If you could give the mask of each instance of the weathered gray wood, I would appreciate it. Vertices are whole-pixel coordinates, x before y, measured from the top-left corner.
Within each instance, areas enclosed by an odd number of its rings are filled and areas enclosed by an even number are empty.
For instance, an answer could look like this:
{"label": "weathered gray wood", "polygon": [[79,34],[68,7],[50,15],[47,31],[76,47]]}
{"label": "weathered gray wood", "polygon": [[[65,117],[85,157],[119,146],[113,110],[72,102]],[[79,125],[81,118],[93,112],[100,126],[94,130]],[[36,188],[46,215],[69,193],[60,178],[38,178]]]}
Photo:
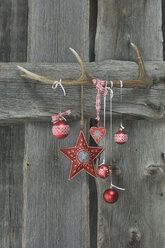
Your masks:
{"label": "weathered gray wood", "polygon": [[[0,103],[1,107],[0,116],[0,122],[13,121],[30,119],[49,119],[50,115],[70,108],[74,117],[80,116],[80,87],[77,86],[65,87],[67,94],[65,98],[60,87],[55,91],[52,90],[51,85],[46,85],[25,79],[21,77],[15,63],[9,64],[2,64],[2,69],[0,75]],[[165,69],[165,62],[145,62],[147,73],[154,79],[154,85],[150,90],[142,89],[123,89],[123,105],[120,104],[120,89],[114,89],[113,110],[115,114],[122,113],[130,116],[142,118],[152,118],[157,119],[165,117],[163,108],[165,99],[164,81]],[[138,68],[134,62],[108,61],[96,63],[87,63],[86,65],[90,73],[102,79],[126,79],[137,78]],[[76,64],[28,64],[20,64],[24,67],[39,74],[54,78],[73,79],[80,77],[80,67]],[[95,105],[96,90],[92,87],[84,87],[85,104],[84,108],[86,116],[95,117],[96,114]],[[107,111],[109,111],[109,103],[107,106]],[[74,100],[74,109],[73,106],[73,98]]]}
{"label": "weathered gray wood", "polygon": [[0,27],[0,61],[7,62],[22,61],[26,61],[26,57],[27,31],[26,29],[27,23],[28,1],[24,0],[13,0],[15,1],[10,0],[6,1],[7,0],[1,0],[0,5],[0,14],[1,18]]}
{"label": "weathered gray wood", "polygon": [[23,196],[23,192],[22,183],[23,179],[22,174],[22,165],[24,157],[24,126],[20,125],[14,126],[13,125],[9,126],[2,127],[2,125],[0,129],[0,200],[0,247],[11,248],[15,248],[22,247],[22,218]]}
{"label": "weathered gray wood", "polygon": [[88,188],[86,182],[86,173],[79,174],[74,180],[68,181],[70,166],[70,161],[59,152],[60,147],[75,146],[77,137],[79,132],[79,122],[71,122],[71,133],[65,140],[58,140],[52,135],[51,128],[51,123],[28,123],[26,126],[26,142],[24,172],[24,224],[23,235],[24,233],[23,247],[33,248],[36,247],[42,247],[46,248],[53,247],[89,247],[88,210]]}
{"label": "weathered gray wood", "polygon": [[[165,171],[165,165],[161,157],[164,153],[165,147],[164,137],[165,133],[164,122],[154,123],[147,121],[124,121],[125,130],[128,134],[129,139],[127,143],[121,146],[113,142],[113,161],[114,168],[120,168],[121,174],[117,176],[113,176],[113,184],[126,188],[126,191],[119,191],[119,200],[114,205],[110,205],[104,202],[102,194],[110,186],[110,179],[105,180],[97,179],[98,201],[98,247],[113,247],[117,248],[126,247],[136,247],[140,248],[149,247],[165,247],[165,241],[164,231],[165,225],[165,212],[164,208],[165,202],[164,193],[164,183],[165,177],[163,172],[160,178],[159,174],[153,176],[147,175],[146,172],[151,165]],[[111,159],[109,151],[110,143],[110,139],[109,128],[108,127],[106,141],[106,161],[109,165]],[[119,120],[115,120],[113,123],[113,133],[117,132],[119,125]],[[106,126],[109,127],[109,122]]]}
{"label": "weathered gray wood", "polygon": [[89,60],[89,1],[87,0],[80,1],[74,0],[54,0],[56,1],[48,0],[29,0],[29,17],[28,32],[29,36],[28,41],[28,61],[39,62],[62,62],[73,61],[73,58],[68,48],[73,47],[77,50],[83,59],[87,61]]}
{"label": "weathered gray wood", "polygon": [[[0,200],[1,198],[0,211],[1,215],[0,222],[0,247],[5,248],[15,248],[22,247],[22,240],[23,196],[23,174],[22,167],[24,156],[24,125],[9,126],[1,126],[0,131]],[[27,7],[28,1],[24,0],[18,0],[10,1],[1,0],[0,3],[0,61],[6,62],[9,61],[26,61],[26,46],[27,32],[26,28],[27,24],[27,15],[28,9]],[[6,93],[7,91],[7,84],[6,86]],[[3,87],[4,92],[5,94],[5,90]]]}
{"label": "weathered gray wood", "polygon": [[[43,248],[57,247],[61,248],[66,247],[82,247],[89,248],[89,235],[88,206],[89,202],[88,195],[88,187],[86,175],[82,174],[69,183],[67,180],[70,167],[70,162],[59,153],[59,147],[75,146],[79,128],[79,121],[71,123],[72,128],[69,137],[60,141],[54,138],[51,132],[51,124],[50,120],[46,123],[28,123],[26,126],[26,142],[25,157],[30,165],[27,169],[24,169],[24,195],[25,199],[24,208],[24,224],[23,231],[24,235],[23,248],[36,248],[45,247]],[[68,48],[73,45],[80,53],[84,60],[89,60],[89,38],[88,34],[89,30],[89,5],[87,0],[78,1],[74,0],[60,1],[29,0],[29,5],[28,44],[28,62],[53,62],[74,61],[74,58],[69,51]],[[46,100],[43,96],[51,94],[50,102],[52,115],[55,111],[59,112],[69,107],[63,104],[63,97],[58,98],[61,92],[59,88],[55,95],[50,86],[40,94],[40,103],[35,106],[30,104],[36,117],[40,111],[39,109]],[[33,94],[33,98],[37,99],[37,93],[35,88],[30,89],[28,84],[26,84],[28,91]],[[57,99],[53,104],[51,99]],[[45,113],[50,111],[45,109]],[[38,87],[41,89],[42,85]]]}
{"label": "weathered gray wood", "polygon": [[[154,167],[160,168],[164,170],[164,165],[161,154],[163,154],[165,144],[162,138],[164,134],[164,122],[158,122],[154,123],[149,121],[124,121],[124,125],[129,138],[127,144],[120,146],[113,142],[113,165],[116,165],[121,174],[113,177],[114,184],[126,188],[125,192],[120,191],[120,196],[118,202],[113,205],[109,205],[103,201],[102,195],[107,188],[109,188],[110,180],[97,180],[98,200],[98,232],[97,247],[113,247],[117,248],[126,247],[136,247],[140,248],[149,247],[164,247],[165,243],[164,228],[165,222],[162,216],[164,216],[164,181],[164,175],[159,176],[159,173],[153,177],[147,175],[146,171],[153,170]],[[128,38],[134,42],[139,48],[142,53],[143,58],[149,60],[162,60],[163,56],[162,48],[161,13],[161,1],[127,1],[99,1],[99,7],[98,28],[96,42],[96,56],[99,61],[107,57],[118,58],[129,60],[133,58],[132,54],[129,50]],[[109,148],[111,144],[109,134],[106,138],[106,162],[110,164],[110,159]],[[150,94],[152,91],[162,90],[162,84],[158,84],[155,89],[155,85],[146,95],[146,104],[150,102]],[[113,134],[118,130],[120,121],[115,118],[114,123]],[[132,94],[134,101],[138,100],[140,105],[141,96]],[[142,113],[144,106],[142,103]],[[129,97],[127,93],[128,99],[129,103]]]}
{"label": "weathered gray wood", "polygon": [[95,50],[96,58],[98,61],[111,58],[116,59],[122,59],[126,60],[130,59],[135,58],[134,54],[130,48],[128,41],[130,40],[136,44],[140,50],[145,60],[163,60],[163,50],[162,27],[162,17],[161,0],[142,0],[138,1],[128,0],[121,1],[117,0],[98,0],[98,16],[97,25],[96,46]]}

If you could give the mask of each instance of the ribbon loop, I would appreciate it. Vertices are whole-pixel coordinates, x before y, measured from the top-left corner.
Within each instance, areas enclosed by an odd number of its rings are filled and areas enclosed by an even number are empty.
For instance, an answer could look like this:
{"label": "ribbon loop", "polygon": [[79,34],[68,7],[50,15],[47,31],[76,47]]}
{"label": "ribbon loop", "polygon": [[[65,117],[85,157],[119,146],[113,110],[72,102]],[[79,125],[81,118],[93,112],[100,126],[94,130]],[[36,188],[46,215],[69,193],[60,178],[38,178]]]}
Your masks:
{"label": "ribbon loop", "polygon": [[106,86],[106,81],[103,81],[99,79],[94,79],[92,80],[94,87],[95,85],[97,90],[96,103],[97,116],[96,118],[98,122],[100,119],[100,115],[99,117],[101,105],[101,98],[100,96],[102,91],[104,93],[104,97],[106,96],[108,92],[107,89],[103,88]]}
{"label": "ribbon loop", "polygon": [[124,192],[125,188],[122,188],[115,185],[111,183],[111,187],[113,187],[117,189],[122,190],[123,190]]}
{"label": "ribbon loop", "polygon": [[67,111],[59,113],[58,115],[54,115],[52,116],[52,120],[53,124],[54,124],[59,121],[60,118],[65,118],[62,116],[69,115],[71,114],[71,110],[67,110]]}
{"label": "ribbon loop", "polygon": [[63,91],[64,95],[65,96],[66,96],[66,92],[61,82],[62,82],[61,78],[59,81],[55,81],[52,86],[52,89],[55,90],[56,90],[56,89],[58,86],[59,85]]}

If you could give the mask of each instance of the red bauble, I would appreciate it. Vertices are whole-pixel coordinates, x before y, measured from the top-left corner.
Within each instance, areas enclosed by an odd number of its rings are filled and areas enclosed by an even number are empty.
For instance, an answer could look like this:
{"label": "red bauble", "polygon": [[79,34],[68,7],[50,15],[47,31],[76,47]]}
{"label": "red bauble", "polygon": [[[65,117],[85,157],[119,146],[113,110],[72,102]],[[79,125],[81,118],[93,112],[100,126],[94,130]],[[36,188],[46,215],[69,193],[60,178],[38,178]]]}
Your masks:
{"label": "red bauble", "polygon": [[124,132],[122,128],[120,128],[118,132],[115,134],[114,139],[117,144],[125,144],[128,140],[128,135]]}
{"label": "red bauble", "polygon": [[101,178],[105,179],[106,178],[110,175],[110,169],[108,165],[103,164],[101,165],[97,168],[97,175]]}
{"label": "red bauble", "polygon": [[63,139],[67,137],[70,132],[70,126],[65,122],[67,121],[61,120],[60,120],[54,124],[52,128],[52,132],[55,137],[59,139]]}
{"label": "red bauble", "polygon": [[104,193],[103,198],[104,196],[104,200],[108,203],[111,204],[115,203],[118,199],[118,192],[114,189],[107,189]]}

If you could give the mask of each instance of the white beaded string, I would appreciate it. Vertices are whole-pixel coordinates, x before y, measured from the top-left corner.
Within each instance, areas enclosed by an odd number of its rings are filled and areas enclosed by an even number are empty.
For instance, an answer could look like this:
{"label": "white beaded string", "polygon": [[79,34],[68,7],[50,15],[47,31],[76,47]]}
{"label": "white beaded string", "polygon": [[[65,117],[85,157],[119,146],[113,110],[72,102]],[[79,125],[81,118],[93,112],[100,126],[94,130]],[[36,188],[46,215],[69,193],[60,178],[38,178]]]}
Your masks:
{"label": "white beaded string", "polygon": [[[123,82],[124,81],[120,80],[120,104],[122,104],[122,94]],[[123,130],[124,128],[124,127],[122,123],[122,112],[120,115],[120,126]]]}
{"label": "white beaded string", "polygon": [[64,95],[65,96],[66,96],[66,92],[61,82],[62,82],[61,78],[59,81],[55,81],[52,86],[52,89],[55,90],[56,90],[56,89],[58,86],[59,85],[63,91]]}

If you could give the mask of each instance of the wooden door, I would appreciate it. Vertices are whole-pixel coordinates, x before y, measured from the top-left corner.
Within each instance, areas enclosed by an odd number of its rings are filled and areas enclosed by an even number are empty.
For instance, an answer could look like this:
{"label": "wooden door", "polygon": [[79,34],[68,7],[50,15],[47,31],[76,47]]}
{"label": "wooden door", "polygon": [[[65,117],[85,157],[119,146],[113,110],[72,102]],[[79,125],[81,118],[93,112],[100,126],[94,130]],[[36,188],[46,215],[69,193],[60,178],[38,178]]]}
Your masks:
{"label": "wooden door", "polygon": [[[160,0],[142,0],[138,1],[128,0],[121,1],[107,0],[90,1],[84,0],[77,1],[73,0],[21,0],[9,1],[1,0],[0,5],[0,60],[2,65],[0,73],[0,192],[1,199],[0,210],[1,215],[0,226],[0,248],[57,248],[89,248],[116,247],[161,248],[165,247],[164,188],[164,169],[165,161],[164,157],[165,143],[163,138],[165,133],[164,122],[164,56],[163,52],[164,44],[162,40],[164,35],[164,3]],[[138,69],[134,62],[129,61],[137,59],[129,45],[130,40],[136,44],[141,52],[146,64],[147,73],[153,78],[154,84],[150,90],[140,89],[123,89],[123,104],[120,103],[119,89],[114,89],[113,108],[113,134],[117,131],[119,124],[119,115],[123,113],[123,122],[129,137],[128,143],[120,147],[113,142],[113,180],[115,184],[126,188],[126,192],[121,192],[117,204],[109,205],[103,201],[102,193],[109,187],[109,180],[95,180],[84,173],[80,174],[71,181],[67,180],[71,163],[59,153],[59,147],[67,147],[75,145],[79,131],[80,105],[80,87],[66,87],[67,97],[63,97],[60,87],[54,93],[50,85],[37,84],[31,80],[21,78],[16,65],[20,64],[39,74],[50,77],[59,78],[77,78],[80,72],[78,66],[70,63],[76,61],[68,47],[73,47],[85,62],[94,62],[86,64],[90,72],[97,77],[104,79],[130,79],[136,77]],[[71,108],[74,118],[70,121],[71,133],[65,140],[60,141],[54,138],[51,133],[51,115]],[[85,99],[85,133],[89,143],[94,144],[89,137],[90,118],[95,118],[95,101],[96,91],[88,87],[84,89]],[[109,128],[109,122],[107,118],[106,157],[106,161],[110,163],[109,149],[110,145]],[[107,108],[107,117],[109,113],[109,108]]]}

